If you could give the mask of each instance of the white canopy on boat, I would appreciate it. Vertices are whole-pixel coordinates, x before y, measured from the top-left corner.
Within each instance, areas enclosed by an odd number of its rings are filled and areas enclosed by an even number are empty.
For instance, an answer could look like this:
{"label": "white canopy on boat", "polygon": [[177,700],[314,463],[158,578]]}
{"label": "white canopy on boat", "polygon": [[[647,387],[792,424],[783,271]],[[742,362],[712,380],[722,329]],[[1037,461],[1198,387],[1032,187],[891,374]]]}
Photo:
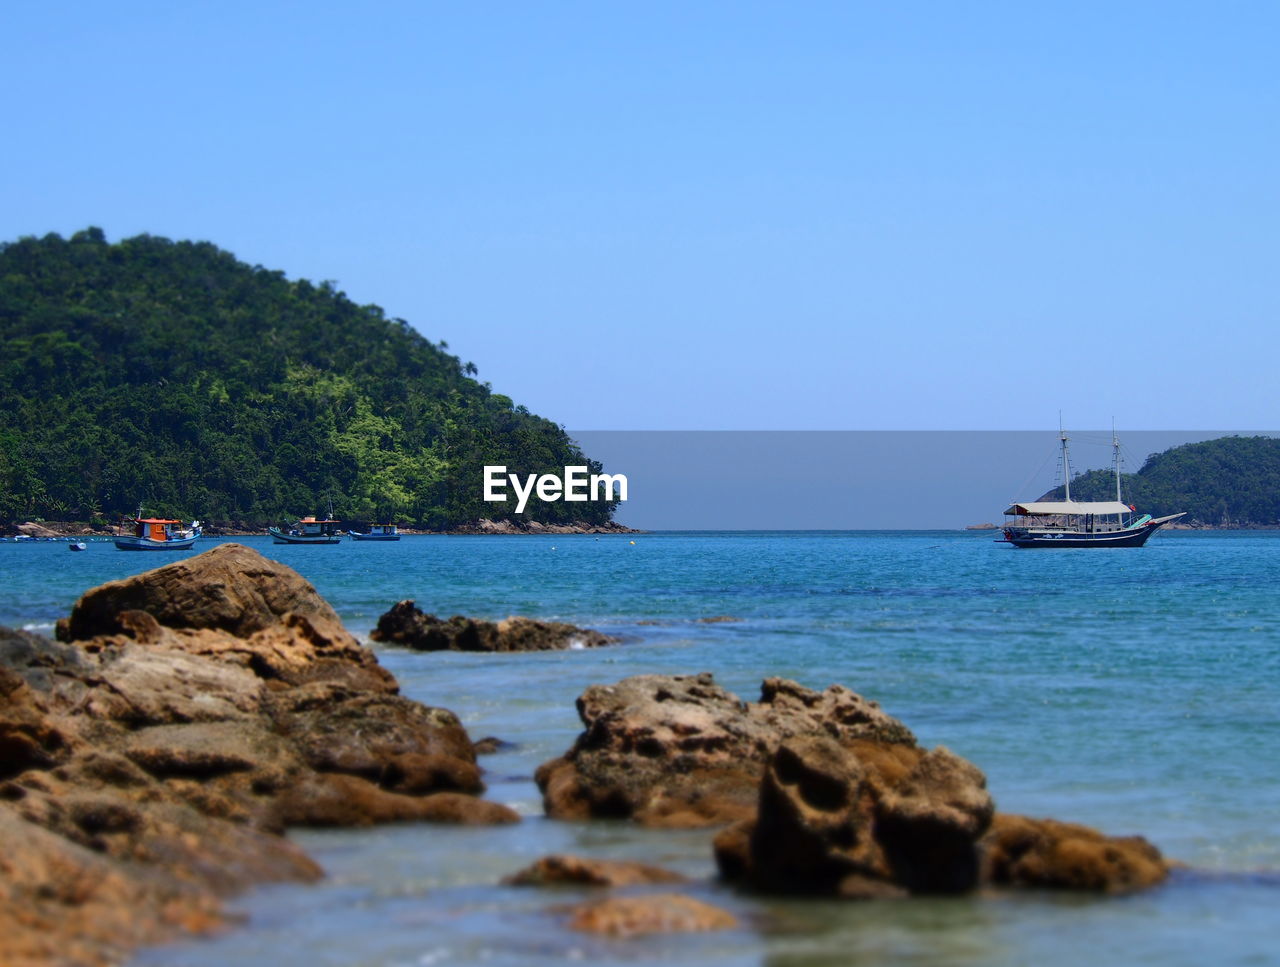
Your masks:
{"label": "white canopy on boat", "polygon": [[1130,506],[1120,501],[1090,502],[1075,501],[1057,501],[1053,502],[1035,502],[1015,503],[1003,513],[1007,515],[1105,515],[1128,514],[1132,512]]}

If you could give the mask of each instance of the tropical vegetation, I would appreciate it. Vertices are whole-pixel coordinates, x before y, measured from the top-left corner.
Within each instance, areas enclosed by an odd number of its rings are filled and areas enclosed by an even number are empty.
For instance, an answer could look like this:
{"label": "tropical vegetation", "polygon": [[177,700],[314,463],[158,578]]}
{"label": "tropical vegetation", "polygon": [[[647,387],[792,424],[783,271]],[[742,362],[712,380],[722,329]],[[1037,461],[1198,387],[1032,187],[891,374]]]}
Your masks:
{"label": "tropical vegetation", "polygon": [[[25,237],[0,248],[0,519],[110,519],[136,510],[254,525],[330,510],[346,519],[393,521],[440,529],[479,519],[513,517],[514,505],[483,502],[482,466],[503,463],[514,473],[561,473],[567,464],[603,469],[585,457],[560,425],[536,415],[473,378],[477,370],[376,305],[357,305],[331,283],[287,278],[283,272],[244,263],[214,245],[142,235],[110,244],[99,228],[70,236]],[[607,522],[615,505],[606,501],[574,503],[531,501],[522,520]]]}
{"label": "tropical vegetation", "polygon": [[[1188,521],[1215,526],[1272,526],[1280,524],[1280,439],[1261,436],[1248,437],[1232,436],[1184,445],[1151,455],[1136,474],[1121,474],[1122,497],[1145,513],[1160,516],[1186,511]],[[1114,500],[1116,484],[1112,470],[1091,470],[1071,480],[1072,499],[1081,500]],[[1062,499],[1063,488],[1059,487],[1047,499]]]}

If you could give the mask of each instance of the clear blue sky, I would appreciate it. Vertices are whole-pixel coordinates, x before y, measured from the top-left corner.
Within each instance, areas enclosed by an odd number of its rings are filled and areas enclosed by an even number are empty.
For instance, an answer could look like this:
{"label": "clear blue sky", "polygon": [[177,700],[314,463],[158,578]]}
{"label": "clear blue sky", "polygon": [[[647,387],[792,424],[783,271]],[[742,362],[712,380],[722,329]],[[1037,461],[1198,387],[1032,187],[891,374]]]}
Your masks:
{"label": "clear blue sky", "polygon": [[316,280],[332,279],[357,302],[375,302],[450,346],[498,390],[572,429],[1053,429],[1062,409],[1069,426],[1240,430],[1273,427],[1279,328],[1276,271],[1280,217],[1280,3],[407,3],[121,3],[9,4],[0,35],[5,145],[0,157],[0,238],[101,226],[113,240],[139,233],[210,240],[248,261]]}

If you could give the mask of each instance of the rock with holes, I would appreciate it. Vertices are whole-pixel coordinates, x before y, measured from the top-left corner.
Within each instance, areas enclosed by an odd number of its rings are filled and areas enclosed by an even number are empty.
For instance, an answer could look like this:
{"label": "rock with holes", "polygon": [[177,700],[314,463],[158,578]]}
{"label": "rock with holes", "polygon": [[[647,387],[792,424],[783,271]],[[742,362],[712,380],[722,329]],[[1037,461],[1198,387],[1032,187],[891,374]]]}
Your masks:
{"label": "rock with holes", "polygon": [[844,745],[826,736],[798,736],[782,743],[769,761],[760,785],[757,816],[718,836],[715,849],[722,874],[762,892],[868,897],[963,892],[978,885],[980,840],[995,810],[981,773],[969,763],[941,748],[928,751],[901,745],[887,748],[867,741]]}
{"label": "rock with holes", "polygon": [[1078,889],[1102,892],[1124,892],[1160,883],[1170,868],[1157,849],[1141,837],[1112,837],[1079,825],[996,814],[981,771],[941,746],[931,750],[861,741],[843,744],[826,737],[800,736],[783,742],[769,761],[760,787],[757,815],[721,831],[713,845],[722,877],[759,892],[864,898],[963,893],[981,886]]}
{"label": "rock with holes", "polygon": [[576,704],[585,729],[565,755],[541,765],[536,774],[548,815],[559,818],[613,817],[666,826],[728,825],[715,837],[715,856],[723,878],[760,892],[850,897],[875,897],[964,893],[986,883],[1106,889],[1155,882],[1166,864],[1146,841],[1115,840],[1081,828],[1009,819],[993,824],[995,808],[982,771],[944,747],[922,749],[906,727],[873,703],[838,685],[818,692],[783,679],[766,679],[758,702],[745,702],[717,685],[710,675],[680,676],[644,675],[586,689]]}
{"label": "rock with holes", "polygon": [[799,735],[828,736],[845,743],[861,739],[914,746],[912,732],[874,703],[838,685],[817,693],[785,679],[766,679],[758,702],[748,703],[719,686],[709,674],[689,676],[646,675],[629,678],[610,686],[590,686],[576,702],[585,729],[565,755],[541,765],[536,774],[548,816],[559,818],[620,817],[655,826],[710,826],[738,820],[754,814],[765,763],[782,740]]}

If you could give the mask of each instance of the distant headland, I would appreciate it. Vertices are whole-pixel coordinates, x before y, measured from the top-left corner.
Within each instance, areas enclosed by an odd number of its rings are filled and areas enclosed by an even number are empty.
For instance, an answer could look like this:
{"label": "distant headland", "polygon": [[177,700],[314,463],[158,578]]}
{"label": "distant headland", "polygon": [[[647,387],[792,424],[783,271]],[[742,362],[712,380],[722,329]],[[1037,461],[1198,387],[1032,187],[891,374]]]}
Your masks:
{"label": "distant headland", "polygon": [[[110,244],[101,229],[91,228],[70,236],[26,237],[0,246],[0,473],[0,523],[77,520],[103,527],[143,505],[149,514],[200,520],[229,532],[256,533],[266,525],[321,512],[346,520],[393,521],[408,529],[446,532],[514,518],[515,500],[485,502],[482,467],[501,464],[522,478],[582,466],[595,475],[605,468],[586,456],[562,428],[475,379],[477,369],[375,305],[358,305],[327,281],[315,283],[243,261],[207,242],[174,241],[145,234]],[[611,526],[615,499],[582,503],[531,500],[514,532],[534,527],[586,529]]]}
{"label": "distant headland", "polygon": [[[1280,527],[1280,439],[1264,436],[1230,436],[1202,442],[1185,444],[1149,456],[1138,473],[1121,475],[1122,495],[1142,511],[1157,517],[1185,511],[1188,517],[1180,524],[1167,526],[1183,529],[1263,529]],[[1071,479],[1071,498],[1078,500],[1114,500],[1115,480],[1111,470],[1092,470]],[[1041,500],[1062,500],[1065,491],[1061,486],[1045,494]]]}

